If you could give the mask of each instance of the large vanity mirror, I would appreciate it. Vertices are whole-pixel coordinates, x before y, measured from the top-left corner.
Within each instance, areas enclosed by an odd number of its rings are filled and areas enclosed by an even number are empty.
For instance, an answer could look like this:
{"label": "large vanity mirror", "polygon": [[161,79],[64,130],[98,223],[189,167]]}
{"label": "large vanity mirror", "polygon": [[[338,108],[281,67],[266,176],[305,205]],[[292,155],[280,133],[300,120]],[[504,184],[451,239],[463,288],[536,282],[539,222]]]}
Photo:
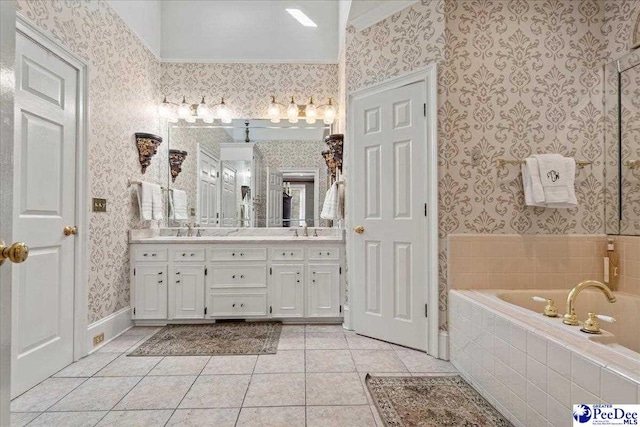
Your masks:
{"label": "large vanity mirror", "polygon": [[234,120],[229,124],[169,124],[168,135],[170,169],[168,187],[169,200],[168,227],[190,223],[197,224],[201,227],[296,227],[300,226],[321,227],[330,225],[327,221],[319,219],[330,177],[323,153],[326,148],[325,138],[330,134],[330,126],[282,123],[275,124],[263,119]]}
{"label": "large vanity mirror", "polygon": [[606,234],[640,235],[640,49],[637,49],[619,60],[607,65],[605,69],[605,133],[606,163],[605,167],[606,185],[605,197],[606,201]]}

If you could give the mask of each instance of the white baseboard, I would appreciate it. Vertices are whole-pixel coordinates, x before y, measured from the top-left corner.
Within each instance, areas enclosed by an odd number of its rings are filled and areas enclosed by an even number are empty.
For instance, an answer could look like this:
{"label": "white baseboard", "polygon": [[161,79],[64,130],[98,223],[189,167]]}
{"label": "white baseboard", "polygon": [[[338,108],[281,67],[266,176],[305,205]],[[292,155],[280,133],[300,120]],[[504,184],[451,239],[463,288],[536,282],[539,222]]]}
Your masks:
{"label": "white baseboard", "polygon": [[351,323],[351,314],[349,308],[349,306],[345,305],[343,307],[343,328],[347,330],[352,330]]}
{"label": "white baseboard", "polygon": [[444,360],[449,360],[450,356],[449,351],[449,335],[447,331],[439,331],[438,341],[438,358]]}
{"label": "white baseboard", "polygon": [[[112,314],[89,325],[87,329],[87,353],[92,353],[133,326],[131,311],[131,307],[126,307]],[[104,333],[104,342],[94,348],[93,344],[93,338],[101,333]]]}

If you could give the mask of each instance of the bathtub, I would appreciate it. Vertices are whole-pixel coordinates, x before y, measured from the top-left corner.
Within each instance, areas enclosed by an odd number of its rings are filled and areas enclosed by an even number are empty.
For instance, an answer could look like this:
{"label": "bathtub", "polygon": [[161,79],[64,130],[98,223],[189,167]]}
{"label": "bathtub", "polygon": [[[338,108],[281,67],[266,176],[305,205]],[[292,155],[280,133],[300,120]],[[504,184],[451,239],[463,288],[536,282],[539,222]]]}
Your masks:
{"label": "bathtub", "polygon": [[[572,404],[581,403],[640,403],[640,297],[616,292],[617,303],[610,304],[599,291],[587,289],[576,298],[575,307],[580,320],[585,320],[589,311],[612,316],[618,321],[614,324],[601,322],[602,335],[593,335],[580,332],[580,327],[564,325],[562,321],[568,290],[452,290],[449,294],[449,328],[451,361],[464,378],[515,425],[526,426],[546,425],[559,427],[571,425]],[[533,295],[555,300],[559,318],[548,318],[541,314],[544,304],[533,301]]]}

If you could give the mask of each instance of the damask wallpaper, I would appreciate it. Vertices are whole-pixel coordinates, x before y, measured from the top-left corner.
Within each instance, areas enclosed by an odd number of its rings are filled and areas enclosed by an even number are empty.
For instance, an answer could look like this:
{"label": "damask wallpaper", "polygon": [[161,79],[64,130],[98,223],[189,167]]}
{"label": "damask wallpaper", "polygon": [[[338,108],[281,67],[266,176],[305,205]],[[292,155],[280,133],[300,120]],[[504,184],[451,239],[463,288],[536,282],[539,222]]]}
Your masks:
{"label": "damask wallpaper", "polygon": [[[439,63],[438,112],[439,142],[439,184],[440,294],[441,326],[446,329],[447,289],[446,236],[453,233],[509,233],[532,234],[602,233],[604,229],[603,125],[603,65],[629,49],[630,13],[639,5],[637,0],[613,0],[605,2],[594,0],[424,0],[360,32],[350,29],[347,34],[347,86],[350,93],[435,62]],[[525,207],[519,168],[496,168],[494,161],[498,158],[522,158],[542,152],[555,152],[593,162],[578,173],[576,180],[577,208],[564,210]],[[470,157],[474,148],[483,156],[478,166],[471,166]]]}
{"label": "damask wallpaper", "polygon": [[107,198],[107,213],[90,213],[89,230],[80,230],[80,234],[88,231],[90,242],[88,295],[89,299],[88,322],[92,323],[129,305],[129,276],[128,229],[140,227],[137,211],[127,189],[129,179],[158,182],[159,170],[157,161],[153,161],[145,175],[141,175],[134,135],[135,132],[159,133],[159,121],[156,108],[159,96],[160,63],[129,29],[114,11],[103,1],[37,1],[17,0],[17,12],[89,65],[89,161],[90,197]]}

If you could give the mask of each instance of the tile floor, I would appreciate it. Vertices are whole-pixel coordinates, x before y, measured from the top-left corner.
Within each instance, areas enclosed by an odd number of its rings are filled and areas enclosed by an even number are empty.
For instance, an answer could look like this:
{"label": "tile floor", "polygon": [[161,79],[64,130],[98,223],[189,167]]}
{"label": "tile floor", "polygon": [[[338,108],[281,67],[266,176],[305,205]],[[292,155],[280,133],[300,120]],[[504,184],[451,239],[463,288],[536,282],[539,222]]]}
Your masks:
{"label": "tile floor", "polygon": [[365,374],[408,375],[425,375],[457,372],[450,363],[435,359],[423,353],[346,332],[338,325],[284,325],[277,354],[256,356],[126,357],[127,353],[151,336],[158,328],[133,328],[91,355],[67,367],[12,401],[11,426],[146,426],[262,426],[307,426],[338,427],[383,426],[364,384]]}

